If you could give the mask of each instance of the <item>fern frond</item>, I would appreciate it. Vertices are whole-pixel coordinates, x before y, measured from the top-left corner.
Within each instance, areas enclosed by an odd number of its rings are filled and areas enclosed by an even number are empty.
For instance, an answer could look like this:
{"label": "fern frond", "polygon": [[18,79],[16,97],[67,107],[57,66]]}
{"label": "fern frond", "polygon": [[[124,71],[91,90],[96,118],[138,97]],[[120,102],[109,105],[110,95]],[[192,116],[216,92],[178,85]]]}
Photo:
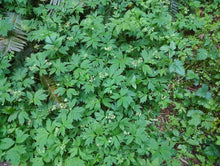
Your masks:
{"label": "fern frond", "polygon": [[[82,6],[83,2],[82,1],[84,0],[50,0],[50,5],[55,5],[61,7],[61,9],[64,9],[65,7],[65,5],[73,5],[68,3],[69,2],[75,2],[77,4],[81,4]],[[49,15],[52,15],[54,13],[54,9],[49,9]]]}
{"label": "fern frond", "polygon": [[51,100],[53,101],[54,105],[56,105],[59,109],[61,102],[62,104],[62,99],[57,96],[58,95],[54,93],[57,88],[54,82],[49,76],[43,75],[39,77],[41,78],[40,79],[41,83],[43,86],[48,92]]}
{"label": "fern frond", "polygon": [[25,43],[23,36],[22,37],[20,36],[10,36],[7,38],[3,38],[0,42],[0,50],[2,50],[4,56],[7,52],[9,52],[13,51],[18,52],[22,51],[25,45],[26,45],[26,41]]}
{"label": "fern frond", "polygon": [[22,51],[26,44],[27,35],[26,33],[22,31],[22,20],[20,16],[21,15],[15,14],[17,13],[12,13],[8,12],[6,18],[8,18],[8,19],[13,26],[13,28],[11,32],[8,36],[4,37],[0,37],[0,50],[3,54],[3,56],[8,52],[14,51],[18,52]]}
{"label": "fern frond", "polygon": [[176,16],[176,15],[178,12],[178,6],[179,4],[177,0],[170,0],[170,12],[174,20]]}
{"label": "fern frond", "polygon": [[65,1],[66,0],[51,0],[50,3],[52,5],[60,5],[61,3]]}
{"label": "fern frond", "polygon": [[[58,5],[58,6],[63,3],[67,1],[67,0],[51,0],[50,3],[52,5]],[[69,1],[75,2],[81,4],[82,4],[82,0],[68,0]]]}

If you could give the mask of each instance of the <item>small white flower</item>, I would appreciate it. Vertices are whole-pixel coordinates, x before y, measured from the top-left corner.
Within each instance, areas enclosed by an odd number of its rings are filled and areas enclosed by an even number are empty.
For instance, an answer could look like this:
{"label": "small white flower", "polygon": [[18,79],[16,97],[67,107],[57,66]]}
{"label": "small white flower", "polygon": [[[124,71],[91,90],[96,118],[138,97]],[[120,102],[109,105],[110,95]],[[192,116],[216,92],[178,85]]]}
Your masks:
{"label": "small white flower", "polygon": [[135,67],[137,67],[137,63],[138,64],[136,60],[134,60],[133,62],[132,60],[132,65]]}
{"label": "small white flower", "polygon": [[66,149],[65,148],[65,144],[61,144],[63,145],[59,148],[62,150]]}
{"label": "small white flower", "polygon": [[112,47],[110,47],[112,46],[108,47],[103,48],[107,51],[111,51]]}
{"label": "small white flower", "polygon": [[111,136],[108,140],[109,144],[110,143],[112,142],[112,138]]}
{"label": "small white flower", "polygon": [[59,128],[57,126],[55,129],[55,133],[54,131],[55,135],[57,135],[59,131]]}

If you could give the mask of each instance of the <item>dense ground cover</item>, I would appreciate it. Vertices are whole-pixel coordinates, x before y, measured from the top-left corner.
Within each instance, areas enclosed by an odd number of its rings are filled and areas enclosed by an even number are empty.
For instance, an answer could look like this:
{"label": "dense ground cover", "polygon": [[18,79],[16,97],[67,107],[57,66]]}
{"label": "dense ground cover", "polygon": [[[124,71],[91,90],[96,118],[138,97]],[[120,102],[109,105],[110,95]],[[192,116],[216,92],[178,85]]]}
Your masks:
{"label": "dense ground cover", "polygon": [[22,0],[0,0],[0,47],[1,51],[0,66],[0,161],[22,166],[29,165],[63,165],[67,166],[100,165],[104,166],[123,165],[147,165],[151,166],[167,165],[171,166],[190,165],[220,165],[220,66],[219,47],[220,35],[219,30],[220,0],[202,1],[186,0],[179,1],[171,0],[140,0],[136,1],[128,0],[80,0],[38,0],[34,1]]}

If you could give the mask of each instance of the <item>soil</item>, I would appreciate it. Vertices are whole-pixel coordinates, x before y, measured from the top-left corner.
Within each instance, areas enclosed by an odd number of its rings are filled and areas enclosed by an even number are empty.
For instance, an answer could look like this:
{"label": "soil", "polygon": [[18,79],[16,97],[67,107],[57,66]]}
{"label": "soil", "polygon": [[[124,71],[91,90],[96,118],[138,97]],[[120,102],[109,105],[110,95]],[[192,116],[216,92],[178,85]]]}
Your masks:
{"label": "soil", "polygon": [[11,164],[4,162],[0,162],[0,166],[11,166]]}

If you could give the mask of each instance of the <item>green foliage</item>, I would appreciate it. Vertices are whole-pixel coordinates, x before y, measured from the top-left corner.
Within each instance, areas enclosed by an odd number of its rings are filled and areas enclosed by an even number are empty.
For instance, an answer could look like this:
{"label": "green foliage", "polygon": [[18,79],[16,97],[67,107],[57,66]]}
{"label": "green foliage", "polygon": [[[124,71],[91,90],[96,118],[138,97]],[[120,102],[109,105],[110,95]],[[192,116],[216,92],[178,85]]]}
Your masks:
{"label": "green foliage", "polygon": [[203,84],[201,88],[196,92],[196,95],[202,98],[206,98],[208,100],[212,99],[211,98],[211,94],[212,93],[208,92],[208,86]]}
{"label": "green foliage", "polygon": [[173,64],[170,65],[169,70],[171,73],[174,72],[175,72],[180,75],[183,76],[185,76],[185,70],[183,64],[184,63],[178,60],[175,60]]}
{"label": "green foliage", "polygon": [[[21,18],[18,14],[14,13],[9,13],[8,11],[7,16],[4,20],[0,20],[0,26],[1,30],[0,35],[0,52],[4,55],[8,52],[14,51],[19,52],[23,49],[26,44],[26,32],[25,34],[22,30],[22,22]],[[9,33],[10,32],[12,33]]]}
{"label": "green foliage", "polygon": [[4,150],[10,148],[14,143],[14,141],[10,138],[5,138],[1,140],[1,145],[0,146],[1,150]]}
{"label": "green foliage", "polygon": [[217,8],[219,1],[171,1],[165,0],[161,1],[103,0],[90,0],[86,1],[64,0],[38,1],[4,0],[0,9],[3,13],[10,11],[7,15],[1,16],[0,25],[0,32],[1,38],[0,45],[3,55],[0,60],[0,161],[5,161],[15,165],[80,165],[102,165],[106,166],[119,165],[169,165],[174,166],[186,164],[191,165],[219,165],[220,151],[219,125],[220,95],[219,87],[220,83],[219,34],[216,30],[219,26],[219,15]]}
{"label": "green foliage", "polygon": [[13,28],[13,26],[11,22],[9,21],[11,20],[5,20],[7,19],[3,20],[0,20],[0,27],[1,31],[0,29],[0,35],[3,36],[7,36],[8,32],[9,30],[10,32]]}

